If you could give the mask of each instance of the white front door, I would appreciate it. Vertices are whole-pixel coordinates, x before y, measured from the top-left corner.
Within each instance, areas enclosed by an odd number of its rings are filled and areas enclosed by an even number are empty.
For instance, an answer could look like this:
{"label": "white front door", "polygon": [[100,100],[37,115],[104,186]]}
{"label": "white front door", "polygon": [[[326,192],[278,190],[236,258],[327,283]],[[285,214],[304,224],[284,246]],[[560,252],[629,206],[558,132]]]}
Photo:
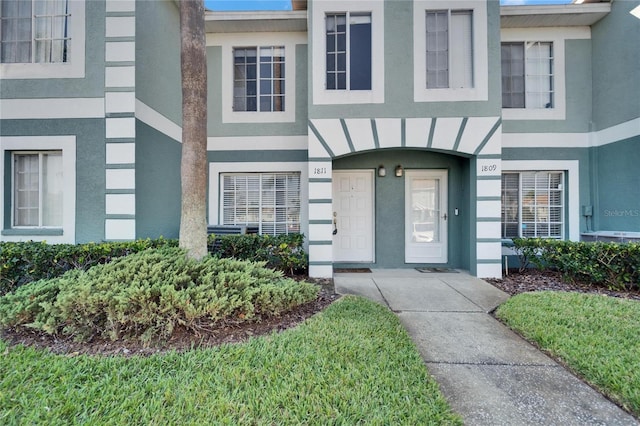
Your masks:
{"label": "white front door", "polygon": [[405,263],[447,263],[447,170],[410,170],[405,172]]}
{"label": "white front door", "polygon": [[374,262],[374,242],[373,199],[374,187],[373,182],[374,170],[364,170],[362,171],[333,171],[333,224],[334,228],[333,245],[333,259],[337,262]]}

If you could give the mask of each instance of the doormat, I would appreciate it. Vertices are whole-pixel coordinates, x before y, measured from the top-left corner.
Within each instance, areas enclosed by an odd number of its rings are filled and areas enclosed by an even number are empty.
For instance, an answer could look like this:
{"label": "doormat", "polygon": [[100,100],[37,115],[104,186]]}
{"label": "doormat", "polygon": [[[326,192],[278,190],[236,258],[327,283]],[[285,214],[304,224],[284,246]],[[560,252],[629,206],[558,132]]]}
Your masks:
{"label": "doormat", "polygon": [[427,267],[417,267],[419,268],[414,268],[418,271],[424,273],[458,273],[458,271],[453,269],[447,268]]}
{"label": "doormat", "polygon": [[342,268],[338,269],[334,269],[334,273],[371,273],[372,271],[368,268]]}

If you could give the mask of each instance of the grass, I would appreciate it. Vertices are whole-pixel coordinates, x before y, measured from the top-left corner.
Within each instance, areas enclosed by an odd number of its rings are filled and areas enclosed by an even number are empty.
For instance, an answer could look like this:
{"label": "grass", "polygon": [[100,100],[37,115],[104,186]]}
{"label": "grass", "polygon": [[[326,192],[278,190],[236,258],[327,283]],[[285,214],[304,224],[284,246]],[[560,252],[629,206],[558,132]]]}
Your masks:
{"label": "grass", "polygon": [[247,343],[152,356],[130,358],[83,356],[69,357],[22,346],[10,347],[0,340],[0,424],[145,424],[360,424],[462,424],[461,419],[450,411],[435,382],[428,374],[418,352],[396,317],[384,307],[361,298],[345,297],[297,328],[278,334],[252,339]]}
{"label": "grass", "polygon": [[640,302],[590,294],[551,292],[524,293],[511,298],[497,310],[497,316],[509,326],[559,359],[577,374],[596,387],[603,393],[638,417],[640,412]]}

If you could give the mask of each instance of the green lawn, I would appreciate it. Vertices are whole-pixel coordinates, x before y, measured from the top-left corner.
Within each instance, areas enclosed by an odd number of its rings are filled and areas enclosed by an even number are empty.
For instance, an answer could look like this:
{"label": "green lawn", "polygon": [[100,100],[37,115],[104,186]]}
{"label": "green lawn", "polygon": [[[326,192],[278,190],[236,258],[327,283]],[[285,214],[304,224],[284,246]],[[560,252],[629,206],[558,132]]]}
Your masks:
{"label": "green lawn", "polygon": [[346,297],[297,328],[278,334],[254,339],[247,343],[203,350],[133,358],[52,355],[48,352],[19,346],[10,348],[0,340],[0,424],[145,424],[346,424],[462,424],[461,419],[451,411],[427,372],[418,352],[396,317],[388,309],[360,298]]}
{"label": "green lawn", "polygon": [[640,302],[597,295],[555,292],[537,292],[521,294],[510,299],[498,309],[497,316],[509,326],[550,353],[587,381],[602,391],[606,395],[633,413],[640,417]]}

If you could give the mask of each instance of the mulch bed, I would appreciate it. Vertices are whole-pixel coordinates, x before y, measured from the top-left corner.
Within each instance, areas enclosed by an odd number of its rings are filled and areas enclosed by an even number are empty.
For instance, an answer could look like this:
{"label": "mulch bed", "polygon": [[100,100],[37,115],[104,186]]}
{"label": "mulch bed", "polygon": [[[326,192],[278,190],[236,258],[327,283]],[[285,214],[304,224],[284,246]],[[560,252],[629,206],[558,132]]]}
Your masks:
{"label": "mulch bed", "polygon": [[529,269],[521,273],[516,270],[512,271],[502,279],[484,279],[489,283],[511,295],[527,292],[536,291],[567,291],[585,293],[593,293],[636,300],[640,300],[640,289],[625,291],[618,291],[610,290],[605,287],[599,287],[580,282],[574,282],[563,279],[562,274],[556,271],[552,271],[532,269]]}
{"label": "mulch bed", "polygon": [[172,351],[187,351],[194,348],[214,347],[223,344],[244,342],[251,338],[285,330],[296,326],[315,314],[323,310],[339,297],[334,291],[330,280],[315,280],[322,287],[317,299],[278,316],[260,317],[253,321],[247,321],[239,323],[231,322],[220,323],[210,330],[205,330],[196,335],[191,331],[180,329],[176,329],[169,341],[157,341],[147,347],[137,340],[113,341],[95,338],[88,342],[77,343],[71,338],[63,336],[52,336],[45,333],[23,328],[13,328],[0,331],[0,337],[11,345],[21,344],[49,350],[54,353],[75,356],[82,354],[108,356],[144,356]]}

